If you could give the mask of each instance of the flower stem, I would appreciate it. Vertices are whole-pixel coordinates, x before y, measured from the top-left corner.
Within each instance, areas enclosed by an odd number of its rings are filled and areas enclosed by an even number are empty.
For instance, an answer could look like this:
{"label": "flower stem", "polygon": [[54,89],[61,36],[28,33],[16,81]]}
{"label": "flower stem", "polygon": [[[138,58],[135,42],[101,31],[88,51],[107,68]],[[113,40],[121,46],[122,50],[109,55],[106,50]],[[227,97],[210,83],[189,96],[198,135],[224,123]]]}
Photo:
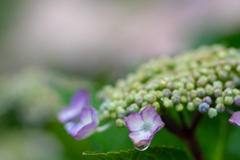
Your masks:
{"label": "flower stem", "polygon": [[114,122],[112,122],[114,121],[110,122],[104,125],[97,128],[96,131],[97,132],[102,132],[108,129]]}
{"label": "flower stem", "polygon": [[224,109],[226,110],[226,112],[230,113],[228,114],[233,114],[234,112],[234,111],[228,108]]}
{"label": "flower stem", "polygon": [[198,143],[195,137],[195,129],[200,120],[202,116],[199,112],[199,114],[195,112],[192,117],[192,122],[190,126],[190,127],[183,126],[179,126],[172,118],[166,115],[163,115],[161,116],[165,124],[165,127],[171,132],[181,139],[182,139],[185,144],[186,144],[193,156],[195,160],[203,160],[204,158]]}

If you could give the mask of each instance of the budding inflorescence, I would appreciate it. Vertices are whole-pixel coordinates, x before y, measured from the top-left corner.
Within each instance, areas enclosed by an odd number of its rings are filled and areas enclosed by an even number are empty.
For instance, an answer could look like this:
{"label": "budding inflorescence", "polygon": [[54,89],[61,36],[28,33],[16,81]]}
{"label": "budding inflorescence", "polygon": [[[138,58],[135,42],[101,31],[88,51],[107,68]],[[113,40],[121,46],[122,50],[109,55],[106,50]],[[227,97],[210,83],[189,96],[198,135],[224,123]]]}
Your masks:
{"label": "budding inflorescence", "polygon": [[184,54],[180,54],[171,59],[163,59],[163,58],[152,60],[140,66],[136,72],[130,74],[124,79],[119,79],[114,87],[109,85],[104,87],[102,91],[99,93],[99,97],[103,102],[100,108],[99,116],[100,120],[113,119],[117,119],[116,122],[117,126],[122,127],[124,126],[122,119],[132,113],[140,113],[150,104],[156,109],[159,114],[163,113],[168,109],[174,110],[180,112],[185,109],[191,112],[195,110],[207,115],[211,118],[215,117],[219,113],[225,111],[225,108],[231,105],[240,106],[240,92],[237,88],[240,84],[240,55],[237,50],[232,48],[228,49],[220,45],[214,45],[210,47],[202,47],[194,51],[191,51]]}

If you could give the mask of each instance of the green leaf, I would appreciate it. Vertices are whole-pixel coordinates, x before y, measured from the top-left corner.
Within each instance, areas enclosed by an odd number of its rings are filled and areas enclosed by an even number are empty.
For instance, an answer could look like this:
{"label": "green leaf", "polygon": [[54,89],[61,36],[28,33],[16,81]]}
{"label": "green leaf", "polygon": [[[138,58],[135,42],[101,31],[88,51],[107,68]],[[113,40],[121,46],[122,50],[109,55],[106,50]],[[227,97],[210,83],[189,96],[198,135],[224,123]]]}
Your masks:
{"label": "green leaf", "polygon": [[148,148],[147,150],[143,151],[142,152],[135,149],[129,149],[128,151],[112,152],[104,153],[100,153],[84,152],[83,155],[90,156],[96,158],[100,160],[133,160],[131,159],[138,160],[146,160],[150,159],[155,160],[159,159],[164,160],[188,160],[190,159],[186,152],[184,150],[177,148],[170,147],[158,146],[154,145],[154,146]]}

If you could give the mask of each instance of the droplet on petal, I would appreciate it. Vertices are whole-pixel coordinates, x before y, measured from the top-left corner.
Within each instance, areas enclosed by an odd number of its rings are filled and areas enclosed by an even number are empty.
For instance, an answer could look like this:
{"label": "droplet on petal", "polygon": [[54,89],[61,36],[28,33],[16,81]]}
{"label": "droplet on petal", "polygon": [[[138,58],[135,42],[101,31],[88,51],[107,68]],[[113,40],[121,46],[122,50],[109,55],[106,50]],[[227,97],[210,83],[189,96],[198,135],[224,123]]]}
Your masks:
{"label": "droplet on petal", "polygon": [[146,144],[139,147],[135,146],[134,147],[139,151],[144,151],[149,147],[151,142],[150,142]]}

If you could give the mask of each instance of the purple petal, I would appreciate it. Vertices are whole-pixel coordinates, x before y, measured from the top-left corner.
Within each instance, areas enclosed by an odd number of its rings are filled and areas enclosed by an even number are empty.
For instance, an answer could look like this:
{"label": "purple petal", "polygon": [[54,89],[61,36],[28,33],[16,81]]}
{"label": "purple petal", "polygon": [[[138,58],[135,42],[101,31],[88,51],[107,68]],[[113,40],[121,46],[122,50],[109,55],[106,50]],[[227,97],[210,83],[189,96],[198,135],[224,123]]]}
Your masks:
{"label": "purple petal", "polygon": [[152,121],[152,126],[151,130],[152,134],[154,134],[165,126],[165,123],[164,123],[159,115],[156,115],[154,118],[153,123]]}
{"label": "purple petal", "polygon": [[131,140],[136,147],[140,147],[141,146],[146,145],[151,142],[151,141],[153,137],[153,133],[152,135],[150,131],[146,132],[147,131],[136,131],[138,132],[133,132],[129,134],[129,136]]}
{"label": "purple petal", "polygon": [[239,128],[240,126],[240,111],[236,111],[238,112],[234,112],[231,117],[228,121],[233,124],[238,126]]}
{"label": "purple petal", "polygon": [[81,140],[86,138],[92,135],[95,131],[98,125],[94,120],[92,123],[88,124],[81,128],[78,132],[74,137],[76,140]]}
{"label": "purple petal", "polygon": [[79,118],[82,108],[66,107],[67,108],[63,108],[59,113],[58,116],[58,120],[62,123],[66,123],[72,121],[74,121]]}
{"label": "purple petal", "polygon": [[134,113],[130,114],[128,117],[124,117],[124,120],[128,129],[131,131],[137,131],[141,130],[144,124],[144,123],[140,114],[138,113]]}
{"label": "purple petal", "polygon": [[86,108],[85,107],[82,111],[80,115],[81,123],[84,125],[91,123],[93,121],[95,121],[98,125],[98,121],[97,112],[95,108],[91,106],[92,107]]}
{"label": "purple petal", "polygon": [[68,107],[62,109],[58,115],[58,120],[62,123],[67,123],[71,121],[74,121],[78,119],[83,108],[87,108],[89,105],[89,96],[87,91],[83,90],[78,90],[73,96],[71,100],[71,105]]}
{"label": "purple petal", "polygon": [[70,126],[67,130],[67,132],[73,136],[74,138],[76,136],[80,129],[81,130],[84,126],[84,125],[80,123],[78,123],[74,124],[71,128]]}
{"label": "purple petal", "polygon": [[70,105],[76,107],[80,107],[85,108],[83,107],[88,107],[90,103],[90,97],[87,91],[82,89],[78,90],[72,97],[71,100]]}
{"label": "purple petal", "polygon": [[79,140],[84,139],[88,137],[94,133],[98,125],[99,121],[97,117],[97,113],[95,108],[91,107],[89,108],[84,108],[81,113],[80,116],[81,121],[80,123],[76,123],[74,126],[67,130],[67,132],[73,136],[76,140]]}
{"label": "purple petal", "polygon": [[152,124],[153,120],[156,115],[158,115],[155,109],[152,105],[148,105],[142,112],[142,118],[145,123]]}

